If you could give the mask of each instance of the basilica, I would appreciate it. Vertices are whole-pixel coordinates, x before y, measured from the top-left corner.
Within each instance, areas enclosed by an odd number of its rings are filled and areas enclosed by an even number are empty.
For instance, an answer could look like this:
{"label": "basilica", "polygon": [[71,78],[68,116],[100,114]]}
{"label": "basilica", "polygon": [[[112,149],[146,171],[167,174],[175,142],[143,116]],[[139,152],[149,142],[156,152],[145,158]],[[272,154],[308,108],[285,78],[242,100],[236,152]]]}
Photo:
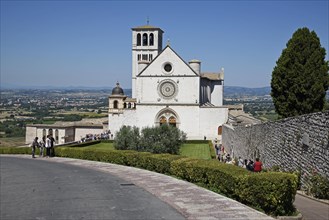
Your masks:
{"label": "basilica", "polygon": [[185,61],[175,52],[168,43],[163,49],[163,30],[157,27],[146,25],[132,28],[132,97],[127,97],[118,82],[109,98],[109,105],[108,128],[113,135],[124,125],[135,126],[139,128],[157,126],[164,124],[175,126],[187,134],[187,139],[211,139],[220,138],[222,129],[222,125],[228,121],[228,108],[223,105],[224,69],[222,69],[218,72],[201,72],[201,61],[197,60]]}

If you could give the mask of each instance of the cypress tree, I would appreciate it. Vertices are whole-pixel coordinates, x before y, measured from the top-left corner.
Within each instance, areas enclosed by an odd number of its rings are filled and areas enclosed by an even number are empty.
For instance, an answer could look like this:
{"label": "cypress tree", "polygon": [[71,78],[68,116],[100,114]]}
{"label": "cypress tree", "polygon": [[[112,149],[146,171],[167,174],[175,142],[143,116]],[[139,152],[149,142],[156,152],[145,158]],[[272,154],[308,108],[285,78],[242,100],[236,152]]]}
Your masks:
{"label": "cypress tree", "polygon": [[329,76],[328,72],[329,68],[329,62],[325,60],[326,53],[325,48],[321,47],[320,40],[314,31],[310,32],[309,28],[301,28],[296,31],[288,42],[277,62],[272,73],[271,87],[272,89],[271,94],[276,111],[281,117],[288,117],[315,112],[323,110],[325,102],[325,97],[329,84]]}

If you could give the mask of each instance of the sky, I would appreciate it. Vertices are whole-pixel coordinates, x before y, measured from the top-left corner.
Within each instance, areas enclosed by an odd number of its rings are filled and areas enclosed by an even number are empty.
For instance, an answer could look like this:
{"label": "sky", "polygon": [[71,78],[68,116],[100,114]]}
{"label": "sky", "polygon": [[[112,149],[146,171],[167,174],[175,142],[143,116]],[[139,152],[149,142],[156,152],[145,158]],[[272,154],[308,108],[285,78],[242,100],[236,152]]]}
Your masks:
{"label": "sky", "polygon": [[164,48],[168,39],[171,46],[185,62],[196,58],[201,61],[202,72],[219,72],[222,67],[225,71],[224,84],[228,86],[240,86],[252,88],[270,86],[271,75],[276,63],[287,43],[298,28],[306,27],[317,34],[323,47],[329,52],[329,1],[305,0],[285,1],[281,0],[271,1],[246,1],[240,0],[222,1],[87,1],[27,1],[1,0],[1,87],[10,86],[43,86],[62,87],[75,86],[98,87],[114,87],[117,80],[124,89],[131,88],[132,33],[130,28],[146,25],[149,18],[149,25],[161,28],[164,32]]}

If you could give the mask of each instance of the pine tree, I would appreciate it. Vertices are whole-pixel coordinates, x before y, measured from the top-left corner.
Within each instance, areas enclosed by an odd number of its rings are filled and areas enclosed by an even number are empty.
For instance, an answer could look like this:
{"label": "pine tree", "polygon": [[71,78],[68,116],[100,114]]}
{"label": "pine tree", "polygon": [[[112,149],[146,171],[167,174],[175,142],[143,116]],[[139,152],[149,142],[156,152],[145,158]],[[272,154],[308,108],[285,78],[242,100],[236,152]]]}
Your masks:
{"label": "pine tree", "polygon": [[323,110],[325,102],[325,97],[329,84],[329,76],[328,72],[329,68],[329,62],[325,60],[326,53],[325,49],[321,46],[320,41],[317,35],[314,31],[310,32],[309,28],[301,28],[296,31],[288,42],[277,62],[272,73],[271,85],[272,89],[271,94],[276,111],[281,117],[288,117],[315,112]]}

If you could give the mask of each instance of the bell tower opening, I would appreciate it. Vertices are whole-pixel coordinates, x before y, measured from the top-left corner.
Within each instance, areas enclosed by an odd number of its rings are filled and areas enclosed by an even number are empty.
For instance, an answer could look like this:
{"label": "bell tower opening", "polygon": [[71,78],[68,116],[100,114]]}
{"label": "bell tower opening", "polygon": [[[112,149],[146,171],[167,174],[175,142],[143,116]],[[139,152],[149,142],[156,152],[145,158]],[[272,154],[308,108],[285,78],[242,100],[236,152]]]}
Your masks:
{"label": "bell tower opening", "polygon": [[162,47],[163,30],[157,27],[152,26],[147,23],[147,25],[132,28],[132,98],[139,98],[135,96],[137,95],[136,88],[136,76],[139,74],[138,63],[141,60],[147,61],[151,62],[158,54],[160,54],[163,48]]}

